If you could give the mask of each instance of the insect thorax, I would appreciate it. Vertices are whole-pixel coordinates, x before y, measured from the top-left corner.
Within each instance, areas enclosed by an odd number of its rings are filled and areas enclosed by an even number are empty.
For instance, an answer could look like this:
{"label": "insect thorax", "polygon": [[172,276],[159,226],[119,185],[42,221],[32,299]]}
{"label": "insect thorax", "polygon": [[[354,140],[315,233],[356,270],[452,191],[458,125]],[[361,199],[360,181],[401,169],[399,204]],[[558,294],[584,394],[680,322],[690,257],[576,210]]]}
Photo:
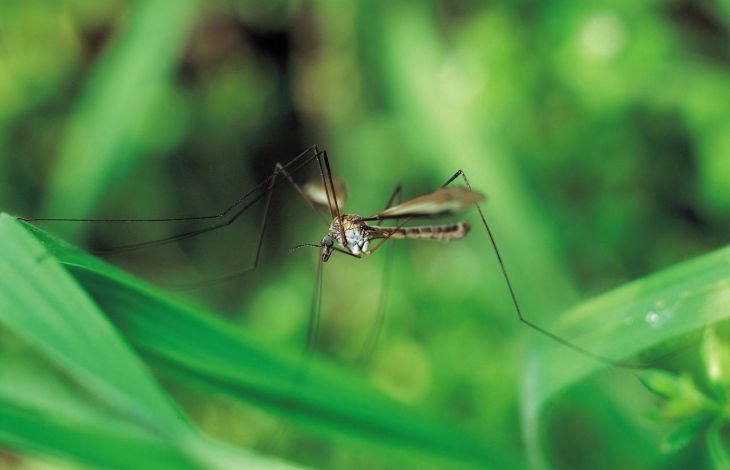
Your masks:
{"label": "insect thorax", "polygon": [[[342,225],[342,231],[340,229],[340,219],[335,217],[329,228],[329,236],[353,254],[358,256],[362,253],[367,253],[369,249],[369,241],[368,237],[367,226],[360,216],[353,215],[344,215],[341,217]],[[343,241],[341,235],[343,231],[347,240]]]}

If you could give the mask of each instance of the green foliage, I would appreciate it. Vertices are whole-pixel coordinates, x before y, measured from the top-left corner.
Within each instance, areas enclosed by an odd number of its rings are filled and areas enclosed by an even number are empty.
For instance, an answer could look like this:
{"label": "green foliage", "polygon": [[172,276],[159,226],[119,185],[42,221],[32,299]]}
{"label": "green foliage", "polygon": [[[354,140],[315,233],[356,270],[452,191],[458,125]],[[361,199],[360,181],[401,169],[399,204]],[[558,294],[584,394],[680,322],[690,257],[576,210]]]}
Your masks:
{"label": "green foliage", "polygon": [[[602,358],[607,362],[581,355],[568,348],[557,348],[554,342],[546,340],[535,343],[524,372],[523,406],[526,434],[533,461],[540,460],[540,415],[551,400],[561,391],[614,362],[623,367],[640,370],[651,365],[649,360],[626,360],[644,351],[654,351],[649,357],[655,360],[662,345],[674,338],[691,337],[691,334],[725,319],[730,312],[724,308],[730,301],[730,248],[724,248],[713,253],[633,282],[582,304],[564,314],[554,331]],[[648,370],[641,374],[642,383],[650,390],[668,401],[663,414],[666,419],[692,421],[690,431],[694,434],[698,429],[696,419],[716,419],[724,415],[723,406],[716,404],[697,389],[691,378],[659,370]],[[712,345],[712,362],[717,364],[721,346]]]}
{"label": "green foliage", "polygon": [[[563,315],[555,330],[563,336],[573,338],[573,342],[588,348],[594,354],[621,363],[627,358],[666,342],[672,338],[684,336],[725,319],[730,313],[723,308],[730,299],[728,284],[730,277],[730,247],[715,252],[630,283],[603,295],[585,302]],[[548,399],[565,387],[607,365],[591,358],[568,358],[577,353],[567,348],[556,348],[553,341],[536,342],[527,367],[535,372],[527,373],[535,383],[538,402]],[[649,387],[658,392],[662,389],[661,375],[645,383],[657,385]],[[646,362],[634,361],[637,367],[645,366]]]}
{"label": "green foliage", "polygon": [[[3,327],[27,347],[32,355],[43,359],[42,368],[32,359],[27,365],[17,362],[3,372],[0,434],[5,444],[30,453],[43,452],[65,456],[94,467],[99,466],[118,468],[228,468],[232,465],[269,465],[256,458],[208,442],[194,431],[104,315],[83,290],[43,247],[9,216],[0,215],[0,240],[4,248],[0,262],[3,288],[0,303]],[[16,351],[17,361],[29,361]]]}
{"label": "green foliage", "polygon": [[[453,244],[400,243],[391,274],[383,277],[384,250],[364,261],[335,258],[325,268],[320,338],[310,363],[300,359],[307,327],[315,254],[292,246],[321,239],[324,229],[292,189],[284,185],[275,192],[259,269],[234,282],[172,295],[166,286],[200,282],[246,268],[254,250],[262,213],[256,205],[227,229],[149,250],[123,252],[103,262],[66,245],[60,238],[88,248],[118,246],[202,228],[206,222],[43,225],[43,230],[1,221],[11,243],[0,246],[3,301],[0,362],[0,444],[17,453],[96,466],[222,466],[248,458],[267,467],[281,464],[263,453],[319,468],[432,468],[473,463],[483,457],[562,468],[720,468],[727,465],[728,431],[725,414],[730,376],[727,317],[730,160],[729,1],[672,0],[631,1],[353,2],[252,2],[23,0],[0,2],[0,207],[8,213],[54,217],[150,218],[216,214],[284,162],[315,142],[329,151],[334,171],[349,183],[348,212],[378,211],[399,182],[405,198],[432,190],[460,168],[488,199],[484,207],[526,317],[595,354],[642,366],[635,371],[611,367],[551,342],[517,321],[488,240],[474,213],[463,214],[474,228],[465,240]],[[373,323],[383,278],[390,280],[385,327],[368,367],[353,368]],[[299,183],[318,174],[314,165],[293,175]],[[54,254],[35,259],[39,249],[28,229]],[[97,436],[97,448],[82,445]],[[296,380],[307,364],[306,380]]]}
{"label": "green foliage", "polygon": [[[450,430],[442,424],[419,415],[369,390],[367,386],[342,373],[315,364],[303,363],[296,358],[277,355],[205,313],[184,306],[155,292],[139,281],[38,230],[33,230],[42,243],[34,242],[7,214],[0,217],[0,241],[7,247],[3,283],[3,323],[32,349],[77,382],[91,397],[118,415],[122,423],[151,430],[161,443],[173,448],[181,446],[164,466],[177,466],[185,457],[186,446],[190,445],[194,451],[205,451],[201,466],[208,469],[218,457],[215,449],[208,451],[206,444],[193,440],[191,430],[119,335],[138,349],[144,359],[155,363],[161,372],[183,381],[196,380],[213,389],[272,408],[294,420],[309,422],[322,432],[355,433],[359,438],[398,448],[425,451],[466,461],[487,462],[494,458],[476,439]],[[115,466],[113,455],[99,460],[80,451],[74,445],[55,442],[58,450],[93,465]],[[14,435],[18,428],[4,429],[10,443],[26,450],[38,448],[32,434],[19,444]],[[118,445],[112,427],[99,436],[100,445],[111,449]],[[54,450],[55,429],[41,435],[37,441]],[[33,429],[44,426],[41,418],[37,422],[17,424]],[[140,468],[137,461],[124,468]],[[103,419],[89,411],[93,418]],[[8,411],[19,413],[13,406]]]}

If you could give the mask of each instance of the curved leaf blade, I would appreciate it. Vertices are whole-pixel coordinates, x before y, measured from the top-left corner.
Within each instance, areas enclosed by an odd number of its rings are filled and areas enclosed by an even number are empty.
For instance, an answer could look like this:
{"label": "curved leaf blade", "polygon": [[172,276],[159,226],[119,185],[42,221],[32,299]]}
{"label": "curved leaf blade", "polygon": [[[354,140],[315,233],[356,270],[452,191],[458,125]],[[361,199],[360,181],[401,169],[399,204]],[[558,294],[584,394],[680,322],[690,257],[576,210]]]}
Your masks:
{"label": "curved leaf blade", "polygon": [[42,353],[47,359],[69,373],[84,387],[116,410],[151,428],[161,430],[180,430],[181,420],[172,403],[144,369],[143,365],[129,347],[118,335],[113,326],[75,281],[40,244],[9,216],[3,214],[0,218],[0,283],[0,323]]}
{"label": "curved leaf blade", "polygon": [[[721,249],[627,284],[581,304],[566,313],[552,331],[597,355],[616,361],[625,360],[641,352],[730,317],[730,246]],[[542,338],[534,343],[523,374],[523,420],[527,443],[533,460],[539,460],[539,413],[556,394],[592,374],[606,368],[608,364],[578,353],[570,349]]]}
{"label": "curved leaf blade", "polygon": [[25,225],[68,269],[145,359],[158,366],[162,373],[195,381],[230,395],[277,412],[292,420],[331,435],[346,435],[393,448],[427,453],[451,459],[503,468],[510,466],[500,453],[469,434],[455,429],[449,425],[387,398],[356,377],[317,360],[309,362],[304,376],[301,356],[274,351],[237,330],[208,312],[184,304],[156,291],[143,282],[55,238],[35,227]]}

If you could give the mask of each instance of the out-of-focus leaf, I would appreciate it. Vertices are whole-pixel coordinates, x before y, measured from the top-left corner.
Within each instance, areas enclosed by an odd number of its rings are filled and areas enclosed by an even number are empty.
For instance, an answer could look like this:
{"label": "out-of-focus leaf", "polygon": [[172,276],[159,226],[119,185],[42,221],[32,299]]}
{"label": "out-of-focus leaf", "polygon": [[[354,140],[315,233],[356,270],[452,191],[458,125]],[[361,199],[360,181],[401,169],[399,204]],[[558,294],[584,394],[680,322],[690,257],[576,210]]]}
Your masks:
{"label": "out-of-focus leaf", "polygon": [[728,386],[730,385],[730,346],[723,339],[719,337],[714,327],[709,327],[705,333],[703,343],[702,353],[706,370],[707,378],[713,389],[714,394],[722,401],[727,399]]}
{"label": "out-of-focus leaf", "polygon": [[723,428],[726,424],[726,420],[718,419],[711,426],[708,432],[707,438],[708,452],[711,460],[714,465],[714,468],[721,469],[730,468],[730,454],[728,453],[727,440],[723,440],[722,433]]}
{"label": "out-of-focus leaf", "polygon": [[[554,251],[552,239],[555,235],[537,201],[528,196],[529,192],[517,174],[514,162],[497,143],[502,137],[502,123],[493,122],[496,114],[489,106],[498,106],[475,93],[474,99],[452,100],[446,88],[454,85],[443,79],[448,65],[459,60],[440,43],[438,21],[427,3],[415,2],[381,5],[376,2],[370,2],[362,8],[362,16],[378,22],[378,27],[369,27],[363,33],[375,56],[370,58],[374,67],[379,67],[385,93],[396,114],[407,123],[404,134],[421,159],[432,159],[433,168],[439,170],[444,180],[459,168],[463,168],[475,190],[482,191],[492,203],[487,216],[495,228],[502,252],[513,266],[540,266],[540,270],[524,269],[510,271],[514,283],[527,293],[520,298],[526,309],[533,312],[549,311],[551,305],[565,306],[575,294],[570,279]],[[477,90],[483,86],[484,75],[492,72],[477,68],[482,64],[469,69],[468,75],[462,76],[463,69],[452,73],[465,83],[474,80]],[[506,87],[491,91],[495,95],[512,93],[515,89]],[[378,8],[388,8],[388,15],[376,15]],[[498,56],[502,49],[488,50]],[[500,57],[490,57],[498,62]]]}
{"label": "out-of-focus leaf", "polygon": [[661,444],[661,450],[666,453],[670,453],[679,451],[687,446],[699,433],[706,425],[707,421],[704,419],[697,419],[693,420],[690,420],[681,424],[664,438]]}
{"label": "out-of-focus leaf", "polygon": [[111,421],[104,426],[63,419],[48,412],[24,408],[16,403],[0,399],[0,439],[4,446],[30,453],[38,454],[59,455],[76,460],[92,467],[99,467],[125,469],[152,468],[171,468],[192,469],[199,468],[187,459],[172,445],[138,430],[118,429],[115,422]]}
{"label": "out-of-focus leaf", "polygon": [[[280,465],[208,440],[199,435],[180,414],[171,400],[154,380],[136,355],[119,336],[117,331],[72,277],[42,245],[11,217],[0,214],[0,324],[47,362],[49,371],[28,374],[29,368],[11,369],[9,358],[4,356],[0,387],[0,443],[22,452],[61,455],[95,467],[131,469],[136,468],[207,468],[220,469],[258,465],[262,468],[273,468]],[[58,370],[74,387],[61,387],[57,398],[45,388],[52,369]]]}
{"label": "out-of-focus leaf", "polygon": [[173,431],[181,428],[181,418],[170,401],[144,369],[142,364],[128,346],[118,335],[115,329],[86,294],[46,250],[9,216],[0,216],[0,237],[2,248],[0,255],[0,322],[16,335],[39,351],[53,363],[69,371],[80,384],[119,413],[145,426]]}
{"label": "out-of-focus leaf", "polygon": [[[678,336],[689,333],[727,318],[730,314],[727,306],[730,302],[730,247],[727,247],[638,280],[583,303],[566,313],[552,331],[597,355],[617,361],[623,360]],[[607,367],[607,363],[580,354],[545,338],[535,342],[524,372],[523,417],[532,459],[539,461],[539,444],[540,412],[556,394],[589,375]]]}
{"label": "out-of-focus leaf", "polygon": [[298,357],[274,352],[207,313],[182,304],[155,291],[137,279],[86,254],[34,227],[27,226],[92,296],[119,329],[145,358],[155,363],[162,372],[177,377],[192,379],[243,400],[250,401],[282,413],[288,418],[316,428],[323,433],[346,434],[378,444],[409,451],[417,451],[467,462],[503,466],[507,465],[498,452],[468,434],[380,395],[363,382],[350,375],[314,360],[306,364]]}
{"label": "out-of-focus leaf", "polygon": [[142,0],[128,3],[128,17],[119,25],[121,32],[97,63],[81,98],[67,125],[66,132],[48,201],[46,214],[68,214],[72,212],[81,218],[90,211],[101,193],[138,157],[140,150],[136,136],[155,108],[161,102],[172,75],[173,68],[178,61],[198,5],[195,0],[182,0],[174,2],[163,0]]}
{"label": "out-of-focus leaf", "polygon": [[683,387],[682,386],[682,378],[672,373],[661,370],[648,370],[643,372],[640,377],[643,384],[654,393],[660,395],[665,398],[673,398],[679,396]]}

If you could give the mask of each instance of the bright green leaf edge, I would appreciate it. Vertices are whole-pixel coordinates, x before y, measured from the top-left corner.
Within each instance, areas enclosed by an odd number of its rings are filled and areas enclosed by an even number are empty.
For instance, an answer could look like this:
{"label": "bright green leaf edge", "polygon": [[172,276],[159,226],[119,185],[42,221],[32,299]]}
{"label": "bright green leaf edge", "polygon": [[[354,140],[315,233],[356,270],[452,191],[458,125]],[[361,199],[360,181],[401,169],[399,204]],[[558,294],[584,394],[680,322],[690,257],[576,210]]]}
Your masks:
{"label": "bright green leaf edge", "polygon": [[[27,346],[23,353],[24,362],[13,365],[13,347],[4,352],[0,388],[0,443],[20,452],[64,457],[97,468],[167,468],[214,469],[255,465],[259,468],[284,468],[283,464],[273,459],[262,459],[252,454],[208,439],[197,432],[177,409],[175,404],[158,384],[136,352],[120,337],[119,332],[76,281],[23,226],[4,216],[0,218],[0,297],[0,321],[3,331]],[[40,359],[41,369],[33,369],[34,358]]]}
{"label": "bright green leaf edge", "polygon": [[147,371],[141,362],[90,298],[52,257],[45,256],[45,249],[18,224],[0,223],[0,240],[3,250],[0,254],[0,285],[4,286],[0,298],[0,322],[16,335],[101,400],[120,414],[144,427],[173,433],[181,428],[181,419],[174,406]]}
{"label": "bright green leaf edge", "polygon": [[[730,246],[728,246],[629,283],[583,303],[567,312],[553,330],[562,337],[597,355],[615,361],[624,361],[652,348],[657,348],[669,341],[695,332],[702,328],[730,318]],[[522,411],[525,437],[531,460],[536,466],[540,466],[540,414],[554,396],[591,375],[610,366],[606,363],[586,356],[550,340],[541,338],[533,343],[523,375]]]}
{"label": "bright green leaf edge", "polygon": [[[143,358],[163,373],[178,378],[192,379],[236,398],[275,411],[290,420],[309,426],[324,434],[343,435],[388,447],[434,455],[487,467],[506,468],[510,466],[498,450],[491,448],[479,439],[435,418],[392,400],[377,392],[359,378],[315,359],[307,362],[304,376],[302,356],[284,354],[256,341],[203,309],[192,307],[156,290],[140,280],[29,224],[22,223],[87,291],[122,334],[140,353]],[[0,224],[21,223],[5,214],[0,217]]]}
{"label": "bright green leaf edge", "polygon": [[150,468],[168,468],[191,469],[202,468],[195,465],[181,453],[179,448],[175,445],[142,432],[130,433],[127,428],[120,432],[113,426],[93,426],[89,424],[70,421],[21,405],[14,401],[7,401],[0,399],[0,441],[5,446],[34,454],[53,455],[71,459],[89,466],[121,469]]}

